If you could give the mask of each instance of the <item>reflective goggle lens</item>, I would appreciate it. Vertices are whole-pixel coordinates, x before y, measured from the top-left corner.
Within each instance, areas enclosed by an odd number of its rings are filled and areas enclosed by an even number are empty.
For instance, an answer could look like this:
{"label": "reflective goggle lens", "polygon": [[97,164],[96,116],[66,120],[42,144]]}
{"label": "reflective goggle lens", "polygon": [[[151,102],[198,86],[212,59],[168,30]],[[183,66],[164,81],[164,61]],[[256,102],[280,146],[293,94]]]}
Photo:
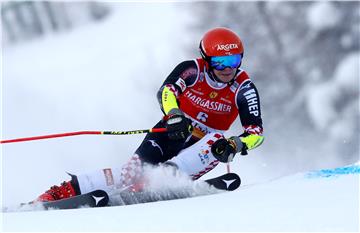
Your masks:
{"label": "reflective goggle lens", "polygon": [[221,56],[217,56],[211,57],[210,62],[211,60],[211,67],[217,70],[223,70],[227,67],[234,68],[236,68],[240,65],[241,61],[241,55],[237,54],[239,55]]}

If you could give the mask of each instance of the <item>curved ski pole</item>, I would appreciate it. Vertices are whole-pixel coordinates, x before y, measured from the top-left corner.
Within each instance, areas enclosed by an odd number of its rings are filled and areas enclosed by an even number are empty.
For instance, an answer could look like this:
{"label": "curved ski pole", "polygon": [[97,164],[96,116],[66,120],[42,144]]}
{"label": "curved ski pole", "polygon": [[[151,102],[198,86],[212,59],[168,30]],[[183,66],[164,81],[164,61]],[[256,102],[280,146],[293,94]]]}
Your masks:
{"label": "curved ski pole", "polygon": [[102,135],[131,135],[135,134],[152,133],[162,133],[167,132],[167,128],[153,128],[151,129],[142,130],[122,131],[84,131],[70,132],[66,133],[54,134],[38,136],[22,138],[13,139],[5,140],[0,140],[0,144],[9,143],[20,142],[36,140],[47,139],[53,138],[64,137],[82,135],[95,135],[93,134]]}

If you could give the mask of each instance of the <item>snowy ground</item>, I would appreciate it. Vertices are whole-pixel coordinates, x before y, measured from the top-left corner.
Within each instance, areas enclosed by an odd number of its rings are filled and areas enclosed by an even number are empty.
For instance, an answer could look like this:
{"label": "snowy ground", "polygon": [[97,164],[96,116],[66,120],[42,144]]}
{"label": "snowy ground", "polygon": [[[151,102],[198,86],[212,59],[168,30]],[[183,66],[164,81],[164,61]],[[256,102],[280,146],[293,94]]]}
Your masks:
{"label": "snowy ground", "polygon": [[359,178],[360,166],[356,165],[349,168],[344,168],[325,170],[318,172],[303,173],[281,178],[265,183],[244,186],[233,192],[212,195],[208,196],[119,207],[109,207],[94,209],[60,210],[13,213],[5,213],[3,217],[3,231],[10,231],[359,231]]}

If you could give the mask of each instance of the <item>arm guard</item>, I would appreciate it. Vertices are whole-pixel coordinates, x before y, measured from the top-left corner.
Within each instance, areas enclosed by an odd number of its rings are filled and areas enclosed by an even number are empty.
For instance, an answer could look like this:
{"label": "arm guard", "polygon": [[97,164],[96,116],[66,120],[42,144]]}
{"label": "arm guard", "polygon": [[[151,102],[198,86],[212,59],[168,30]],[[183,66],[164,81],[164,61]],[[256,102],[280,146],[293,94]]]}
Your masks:
{"label": "arm guard", "polygon": [[171,109],[175,109],[179,108],[178,105],[175,93],[174,93],[167,85],[162,88],[161,97],[161,108],[167,116]]}
{"label": "arm guard", "polygon": [[160,106],[161,110],[163,111],[165,115],[168,115],[170,110],[174,108],[179,108],[179,106],[176,98],[178,94],[178,91],[174,87],[172,84],[168,84],[161,87],[157,94],[157,96]]}

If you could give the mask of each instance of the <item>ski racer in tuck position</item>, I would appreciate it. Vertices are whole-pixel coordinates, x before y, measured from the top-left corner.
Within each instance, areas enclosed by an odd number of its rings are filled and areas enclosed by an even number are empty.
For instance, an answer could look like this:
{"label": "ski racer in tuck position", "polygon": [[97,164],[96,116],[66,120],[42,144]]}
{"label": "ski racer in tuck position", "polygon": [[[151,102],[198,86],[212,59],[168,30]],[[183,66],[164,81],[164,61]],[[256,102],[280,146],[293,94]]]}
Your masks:
{"label": "ski racer in tuck position", "polygon": [[[236,153],[246,155],[248,150],[258,147],[264,140],[258,91],[246,72],[240,68],[244,51],[242,42],[237,34],[230,29],[219,27],[206,32],[200,43],[201,58],[185,61],[176,66],[164,82],[157,95],[164,117],[153,128],[167,128],[167,133],[148,133],[143,141],[129,161],[121,168],[104,169],[81,175],[71,175],[71,180],[63,183],[59,186],[54,186],[34,200],[45,202],[63,199],[100,189],[108,191],[118,188],[130,187],[134,190],[141,188],[144,178],[142,174],[144,164],[157,165],[161,164],[170,165],[175,167],[195,180],[211,170],[221,162],[230,162]],[[223,134],[235,120],[239,115],[244,131],[241,135],[225,138]]]}

